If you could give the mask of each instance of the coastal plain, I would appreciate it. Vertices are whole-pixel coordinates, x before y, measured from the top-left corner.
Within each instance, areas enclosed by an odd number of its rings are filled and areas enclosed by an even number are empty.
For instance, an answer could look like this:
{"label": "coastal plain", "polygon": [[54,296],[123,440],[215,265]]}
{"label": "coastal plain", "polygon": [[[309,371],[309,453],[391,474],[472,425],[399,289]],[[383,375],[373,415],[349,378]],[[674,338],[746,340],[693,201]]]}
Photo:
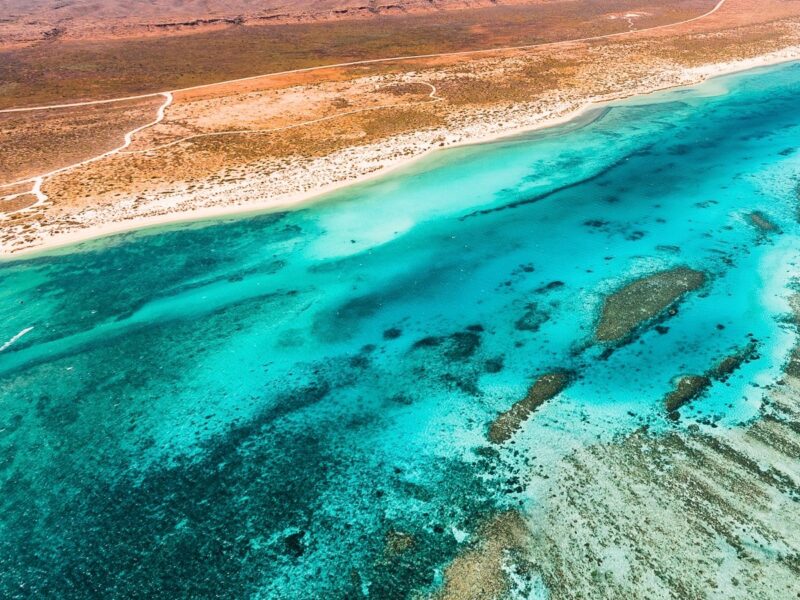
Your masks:
{"label": "coastal plain", "polygon": [[[794,4],[780,0],[757,3],[746,0],[728,0],[715,13],[682,25],[669,26],[676,19],[694,19],[715,8],[715,4],[693,0],[657,7],[646,3],[576,7],[559,11],[552,3],[536,3],[523,10],[550,12],[515,19],[518,34],[494,38],[493,28],[445,36],[456,46],[434,49],[443,55],[295,72],[175,92],[162,121],[137,133],[126,151],[48,176],[40,186],[47,199],[19,195],[6,202],[0,251],[7,253],[168,220],[290,205],[340,185],[350,183],[442,147],[471,142],[544,125],[571,116],[591,103],[699,81],[716,73],[795,56],[798,24]],[[27,79],[14,53],[44,51],[42,45],[10,50],[5,100],[20,105],[53,101],[39,90],[70,100],[161,91],[163,87],[205,84],[226,78],[220,73],[201,70],[189,80],[184,77],[187,68],[176,68],[184,79],[143,71],[141,64],[167,69],[165,60],[145,60],[149,51],[134,44],[152,44],[165,56],[192,55],[193,65],[224,65],[226,53],[250,70],[240,71],[224,66],[228,77],[367,58],[344,49],[318,57],[293,36],[292,44],[307,60],[302,64],[265,58],[265,64],[246,59],[235,44],[223,43],[227,51],[213,50],[207,56],[191,47],[195,43],[208,51],[210,43],[201,36],[255,36],[235,29],[203,34],[178,35],[155,41],[110,40],[81,56],[90,61],[84,73],[96,83],[110,86],[106,91],[81,83],[83,75],[65,77],[59,65],[31,59],[39,75]],[[92,135],[85,124],[36,111],[5,114],[14,120],[0,141],[4,156],[41,157],[19,171],[62,169],[77,158],[89,159],[118,146],[109,136]],[[391,27],[407,32],[407,23],[380,20],[376,26],[387,37],[379,49],[368,45],[370,58],[433,52],[434,45],[406,47]],[[533,48],[471,54],[446,54],[452,52],[533,43]],[[68,39],[55,51],[48,51],[47,60],[73,60]],[[111,104],[82,108],[90,114],[124,110]],[[129,121],[113,118],[120,141]],[[157,95],[137,101],[156,108],[163,98]],[[476,18],[473,13],[454,12],[447,21]],[[609,34],[615,36],[578,43],[565,41]],[[362,47],[362,38],[330,34]],[[261,54],[262,43],[252,39],[246,47]],[[342,23],[303,25],[312,28],[343,27]],[[265,39],[271,44],[282,35],[279,27]],[[183,50],[164,50],[164,44],[190,45]],[[542,35],[531,31],[531,20],[542,25]],[[101,65],[113,56],[113,75]],[[369,37],[372,20],[358,26]],[[53,78],[62,79],[71,87],[61,88]],[[279,56],[295,56],[284,49],[275,50]],[[14,134],[35,129],[36,136]],[[18,171],[8,170],[8,184]],[[620,14],[632,22],[620,25]],[[126,64],[128,56],[140,62]],[[498,11],[519,9],[499,6]]]}

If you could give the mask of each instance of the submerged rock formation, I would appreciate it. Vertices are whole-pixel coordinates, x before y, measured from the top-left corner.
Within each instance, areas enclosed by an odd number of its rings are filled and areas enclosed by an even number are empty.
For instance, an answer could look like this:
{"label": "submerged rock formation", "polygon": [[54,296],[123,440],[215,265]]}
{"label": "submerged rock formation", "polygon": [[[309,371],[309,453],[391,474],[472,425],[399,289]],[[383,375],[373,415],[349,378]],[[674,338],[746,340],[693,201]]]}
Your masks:
{"label": "submerged rock formation", "polygon": [[724,358],[706,373],[713,379],[721,381],[725,381],[737,370],[744,364],[758,357],[758,346],[756,342],[752,341],[742,349]]}
{"label": "submerged rock formation", "polygon": [[572,373],[565,371],[557,371],[540,376],[530,388],[524,398],[516,403],[508,410],[500,414],[490,425],[488,435],[489,439],[492,443],[499,444],[508,441],[530,415],[546,401],[556,396],[567,387],[573,378]]}
{"label": "submerged rock formation", "polygon": [[410,549],[415,545],[416,541],[413,535],[402,531],[392,529],[387,532],[384,550],[384,556],[391,558],[399,555]]}
{"label": "submerged rock formation", "polygon": [[595,340],[601,342],[624,342],[633,337],[640,328],[668,313],[685,294],[698,289],[706,283],[706,275],[702,272],[683,267],[679,267],[644,277],[626,285],[606,298],[603,304],[600,318],[595,331]]}
{"label": "submerged rock formation", "polygon": [[525,550],[530,536],[530,532],[521,514],[515,511],[509,511],[493,517],[478,533],[475,543],[453,560],[444,572],[444,584],[440,591],[434,596],[434,600],[493,600],[505,597],[512,590],[513,582],[510,573],[510,563],[515,563],[516,568],[529,569],[529,564],[525,558]]}
{"label": "submerged rock formation", "polygon": [[752,225],[753,225],[764,234],[773,233],[780,233],[780,228],[774,223],[763,213],[759,211],[754,211],[748,215],[748,217]]}
{"label": "submerged rock formation", "polygon": [[683,406],[696,399],[706,391],[712,385],[712,380],[708,377],[704,375],[688,375],[678,378],[675,389],[668,393],[665,398],[665,407],[669,414],[673,414]]}
{"label": "submerged rock formation", "polygon": [[745,347],[722,359],[702,375],[685,375],[677,379],[675,388],[664,397],[664,405],[671,418],[678,419],[677,411],[682,407],[695,400],[706,392],[711,386],[714,381],[725,381],[745,363],[758,357],[758,346],[755,341],[751,341]]}

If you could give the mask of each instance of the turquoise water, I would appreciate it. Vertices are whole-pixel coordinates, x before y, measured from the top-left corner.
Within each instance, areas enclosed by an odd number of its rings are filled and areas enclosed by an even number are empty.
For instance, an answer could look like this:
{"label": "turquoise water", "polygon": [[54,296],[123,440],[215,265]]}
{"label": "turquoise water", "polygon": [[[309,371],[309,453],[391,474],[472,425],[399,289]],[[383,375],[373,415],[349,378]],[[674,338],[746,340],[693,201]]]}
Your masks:
{"label": "turquoise water", "polygon": [[[795,337],[785,318],[798,263],[798,176],[800,172],[800,65],[790,65],[716,80],[701,86],[630,100],[559,128],[494,143],[444,151],[381,179],[347,189],[302,210],[144,231],[91,242],[56,254],[0,264],[0,347],[0,393],[0,597],[117,597],[400,598],[437,589],[447,562],[469,541],[479,523],[498,509],[535,506],[549,465],[572,448],[641,427],[736,427],[758,413],[764,386],[776,381]],[[603,295],[638,277],[678,265],[706,271],[709,285],[683,302],[677,315],[607,356],[590,340]],[[556,368],[574,369],[580,378],[527,422],[509,445],[489,451],[485,429],[494,417],[522,397],[536,375]],[[665,418],[661,399],[677,375],[699,372],[755,339],[760,356],[684,411],[678,424]],[[412,546],[396,555],[385,548],[394,531],[412,535]],[[781,229],[762,233],[749,219],[756,210]]]}

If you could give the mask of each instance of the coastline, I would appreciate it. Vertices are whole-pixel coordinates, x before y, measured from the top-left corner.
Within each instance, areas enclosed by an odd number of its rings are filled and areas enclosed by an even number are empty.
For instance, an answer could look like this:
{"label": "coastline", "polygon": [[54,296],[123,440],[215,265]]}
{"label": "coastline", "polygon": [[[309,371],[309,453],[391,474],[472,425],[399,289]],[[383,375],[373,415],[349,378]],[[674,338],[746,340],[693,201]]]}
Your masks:
{"label": "coastline", "polygon": [[[716,78],[800,60],[800,45],[750,58],[680,69],[678,77],[665,84],[642,85],[633,89],[612,93],[605,96],[584,98],[578,103],[566,103],[544,113],[525,115],[530,122],[506,128],[490,122],[484,129],[491,129],[471,135],[467,130],[462,137],[436,145],[427,144],[424,149],[387,160],[375,160],[376,165],[355,175],[347,174],[344,178],[297,191],[266,196],[245,202],[192,207],[164,212],[160,214],[124,217],[56,233],[42,232],[41,242],[35,245],[6,248],[0,247],[0,263],[63,251],[74,245],[115,235],[179,224],[238,217],[243,217],[283,210],[298,209],[326,199],[331,193],[387,175],[418,162],[439,150],[497,142],[572,122],[591,110],[604,107],[634,97],[645,97],[659,92],[696,86]],[[366,149],[362,146],[352,146],[345,151],[346,155]],[[321,158],[320,162],[328,161],[335,168],[335,159],[329,156]]]}
{"label": "coastline", "polygon": [[[668,79],[679,69],[671,63],[625,85],[572,93],[576,106],[555,128],[534,127],[406,161],[329,195],[310,195],[290,210],[167,222],[44,251],[40,257],[0,264],[5,294],[0,330],[0,373],[11,408],[2,442],[9,482],[7,536],[18,549],[0,586],[58,596],[66,577],[109,595],[226,593],[269,597],[414,596],[428,600],[570,597],[791,598],[800,572],[800,429],[800,308],[792,285],[800,255],[795,189],[800,166],[798,104],[800,60],[727,74],[700,84],[591,104],[581,99]],[[256,183],[238,181],[240,189],[257,190],[269,173],[243,162]],[[112,160],[76,177],[116,172]],[[168,152],[152,160],[172,177]],[[51,205],[56,218],[68,223],[57,199]],[[127,211],[127,190],[116,208]],[[50,189],[69,189],[59,177]]]}

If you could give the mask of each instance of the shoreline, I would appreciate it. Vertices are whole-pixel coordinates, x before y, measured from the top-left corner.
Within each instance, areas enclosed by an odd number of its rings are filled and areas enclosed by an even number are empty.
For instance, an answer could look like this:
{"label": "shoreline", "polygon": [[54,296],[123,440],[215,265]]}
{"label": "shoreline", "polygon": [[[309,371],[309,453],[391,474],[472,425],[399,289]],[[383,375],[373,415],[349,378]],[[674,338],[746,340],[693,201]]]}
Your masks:
{"label": "shoreline", "polygon": [[[588,97],[576,108],[553,109],[534,123],[482,135],[469,136],[454,142],[430,147],[418,153],[389,160],[369,172],[316,187],[312,189],[273,196],[242,204],[217,205],[177,210],[172,213],[142,216],[110,221],[61,233],[45,234],[40,244],[9,250],[0,249],[0,263],[52,254],[82,243],[116,235],[187,223],[199,223],[227,218],[243,218],[282,210],[299,209],[326,199],[329,194],[385,176],[412,165],[438,151],[510,140],[515,137],[557,127],[576,120],[590,111],[635,97],[645,97],[662,92],[696,86],[716,78],[775,66],[800,60],[800,45],[751,58],[682,68],[680,82],[652,88],[628,90],[603,97]],[[360,146],[353,146],[347,150],[357,150]]]}

